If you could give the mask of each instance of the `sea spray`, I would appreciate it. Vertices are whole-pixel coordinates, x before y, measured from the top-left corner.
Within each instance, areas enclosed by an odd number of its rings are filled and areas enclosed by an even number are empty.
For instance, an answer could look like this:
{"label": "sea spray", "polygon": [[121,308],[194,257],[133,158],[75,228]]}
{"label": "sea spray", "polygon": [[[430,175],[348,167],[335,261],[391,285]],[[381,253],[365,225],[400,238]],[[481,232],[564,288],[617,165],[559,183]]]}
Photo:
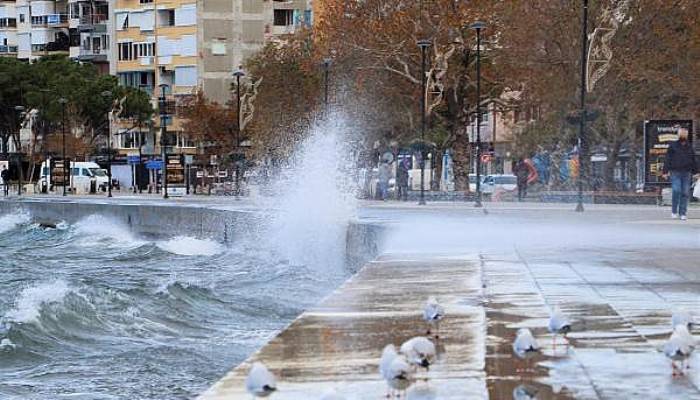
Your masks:
{"label": "sea spray", "polygon": [[37,284],[25,288],[15,302],[14,308],[9,311],[2,319],[20,323],[27,323],[36,322],[39,318],[42,307],[46,304],[55,303],[61,301],[70,291],[68,284],[62,280],[56,280],[56,281]]}
{"label": "sea spray", "polygon": [[157,242],[157,246],[161,249],[174,254],[188,256],[211,256],[224,252],[225,248],[222,244],[212,239],[201,239],[185,236],[178,236],[166,241]]}
{"label": "sea spray", "polygon": [[109,244],[119,246],[139,246],[147,243],[136,238],[127,225],[112,218],[97,214],[83,218],[74,225],[75,233],[82,237],[81,243],[88,246],[99,246]]}
{"label": "sea spray", "polygon": [[263,239],[272,245],[274,250],[294,264],[306,266],[310,268],[324,268],[342,265],[344,261],[345,239],[348,224],[354,215],[356,208],[356,191],[351,172],[355,165],[350,144],[350,129],[342,116],[337,115],[327,120],[319,122],[312,127],[308,138],[299,146],[290,162],[289,166],[273,184],[276,188],[275,192],[280,193],[273,203],[276,210],[269,227],[268,237]]}
{"label": "sea spray", "polygon": [[0,233],[4,233],[9,231],[20,225],[28,223],[31,219],[31,216],[26,212],[22,211],[18,211],[13,213],[0,216]]}

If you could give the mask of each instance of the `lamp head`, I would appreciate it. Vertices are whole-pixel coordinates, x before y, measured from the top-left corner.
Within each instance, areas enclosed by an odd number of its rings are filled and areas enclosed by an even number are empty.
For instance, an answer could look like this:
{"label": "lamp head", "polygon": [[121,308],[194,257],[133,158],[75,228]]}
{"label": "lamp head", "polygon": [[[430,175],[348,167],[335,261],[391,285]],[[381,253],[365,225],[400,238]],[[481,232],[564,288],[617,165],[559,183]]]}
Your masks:
{"label": "lamp head", "polygon": [[483,29],[487,26],[486,25],[484,22],[480,21],[477,21],[469,25],[469,28],[478,31]]}

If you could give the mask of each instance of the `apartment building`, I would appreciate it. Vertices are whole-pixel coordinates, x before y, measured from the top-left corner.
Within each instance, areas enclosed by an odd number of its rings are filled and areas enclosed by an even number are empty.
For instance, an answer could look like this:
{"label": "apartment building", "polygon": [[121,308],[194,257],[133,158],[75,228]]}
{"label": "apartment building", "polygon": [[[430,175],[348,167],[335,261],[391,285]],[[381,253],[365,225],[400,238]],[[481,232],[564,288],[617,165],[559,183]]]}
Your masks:
{"label": "apartment building", "polygon": [[108,73],[111,57],[108,30],[110,10],[108,1],[88,0],[40,1],[32,0],[0,0],[0,56],[10,56],[25,60],[32,60],[51,54],[63,54],[79,61],[95,63],[104,73]]}
{"label": "apartment building", "polygon": [[[248,58],[270,41],[278,39],[282,35],[292,33],[301,26],[312,24],[311,0],[114,0],[113,37],[114,62],[111,69],[122,85],[141,88],[151,94],[155,106],[161,91],[161,85],[166,85],[167,100],[176,107],[200,88],[208,99],[224,104],[232,99],[233,72]],[[160,154],[160,120],[156,117],[151,127],[137,130],[123,126],[116,130],[115,143],[119,143],[119,152],[123,154]],[[189,140],[178,118],[172,118],[167,125],[169,153],[191,154],[196,152],[195,144]]]}

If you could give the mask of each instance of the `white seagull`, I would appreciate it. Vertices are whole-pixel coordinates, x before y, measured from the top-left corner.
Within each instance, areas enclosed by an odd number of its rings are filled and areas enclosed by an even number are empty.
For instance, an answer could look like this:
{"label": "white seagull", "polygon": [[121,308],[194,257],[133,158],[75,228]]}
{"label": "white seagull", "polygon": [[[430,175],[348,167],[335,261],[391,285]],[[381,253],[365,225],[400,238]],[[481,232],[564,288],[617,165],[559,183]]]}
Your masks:
{"label": "white seagull", "polygon": [[277,390],[276,380],[273,374],[260,362],[253,363],[253,365],[245,381],[247,391],[254,397],[259,398],[267,397]]}
{"label": "white seagull", "polygon": [[400,353],[404,355],[409,363],[417,367],[422,367],[428,369],[434,362],[436,355],[436,348],[432,341],[425,337],[415,337],[408,340],[401,345],[400,349]]}
{"label": "white seagull", "polygon": [[678,310],[674,312],[673,311],[671,324],[674,329],[678,325],[685,325],[689,330],[692,325],[692,317],[688,311],[682,310]]}
{"label": "white seagull", "polygon": [[534,337],[529,329],[525,328],[522,328],[518,330],[515,341],[513,343],[513,348],[514,352],[518,357],[522,358],[526,358],[540,351],[540,347],[537,341]]}
{"label": "white seagull", "polygon": [[[684,375],[683,371],[685,363],[690,356],[695,347],[694,339],[685,325],[676,325],[672,334],[669,339],[665,344],[663,350],[665,354],[671,361],[673,375]],[[680,361],[681,365],[680,370],[675,364]]]}
{"label": "white seagull", "polygon": [[386,372],[385,379],[390,388],[399,392],[398,395],[400,396],[402,391],[404,391],[410,387],[413,382],[413,378],[410,365],[402,355],[396,355],[390,364]]}
{"label": "white seagull", "polygon": [[566,336],[571,330],[571,324],[569,320],[558,308],[554,308],[550,316],[548,327],[549,332],[554,336],[552,337],[553,343],[553,349],[556,349],[556,339],[557,335],[561,334],[565,340],[568,347],[568,341]]}
{"label": "white seagull", "polygon": [[435,327],[435,339],[439,338],[439,323],[443,318],[445,314],[444,309],[438,302],[435,297],[430,296],[427,301],[425,307],[423,311],[423,319],[427,322],[429,326],[427,331],[427,335],[431,335],[431,328]]}

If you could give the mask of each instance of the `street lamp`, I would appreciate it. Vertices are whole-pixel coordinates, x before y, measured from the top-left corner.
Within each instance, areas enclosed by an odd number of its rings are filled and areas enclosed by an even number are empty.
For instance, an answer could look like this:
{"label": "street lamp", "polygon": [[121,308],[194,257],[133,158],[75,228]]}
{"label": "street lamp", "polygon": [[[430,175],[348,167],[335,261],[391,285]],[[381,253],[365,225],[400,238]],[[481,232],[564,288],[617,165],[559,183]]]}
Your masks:
{"label": "street lamp", "polygon": [[425,165],[425,139],[426,117],[426,52],[431,45],[431,40],[419,40],[417,43],[421,50],[421,98],[420,102],[421,110],[421,145],[420,152],[421,156],[420,163],[420,196],[419,205],[425,205],[424,183]]}
{"label": "street lamp", "polygon": [[583,0],[582,30],[581,70],[581,83],[580,92],[581,112],[579,124],[578,145],[579,164],[578,189],[577,204],[575,212],[584,212],[583,201],[583,186],[585,153],[583,148],[584,146],[584,140],[586,113],[585,99],[587,60],[587,54],[588,40],[587,31],[588,9],[588,0]]}
{"label": "street lamp", "polygon": [[[21,145],[21,140],[20,135],[21,133],[20,128],[20,124],[17,127],[18,132],[17,133],[17,144],[18,146],[16,150],[17,151],[18,173],[18,196],[22,196],[22,187],[23,175]],[[22,106],[15,106],[14,109],[18,116],[19,114],[21,118],[21,113],[26,109]]]}
{"label": "street lamp", "polygon": [[477,134],[476,141],[476,188],[477,194],[476,196],[475,207],[482,207],[482,195],[480,182],[481,178],[481,137],[480,133],[481,117],[481,60],[480,56],[481,44],[481,30],[485,28],[486,24],[482,22],[478,21],[473,23],[469,27],[472,29],[476,30],[477,38],[477,50],[476,55],[477,61],[476,65],[477,73],[477,91],[476,112],[477,116],[476,121],[476,130]]}
{"label": "street lamp", "polygon": [[66,169],[67,165],[66,164],[66,132],[65,127],[66,123],[65,114],[65,107],[68,101],[66,98],[61,97],[57,101],[61,104],[62,116],[62,152],[63,174],[62,184],[63,186],[63,196],[67,196],[66,189],[66,180],[68,176]]}
{"label": "street lamp", "polygon": [[239,67],[233,74],[236,79],[237,116],[235,143],[234,164],[235,162],[235,194],[237,198],[240,194],[240,161],[239,156],[240,146],[241,124],[242,120],[241,116],[240,83],[241,78],[245,76],[245,72]]}
{"label": "street lamp", "polygon": [[159,106],[161,130],[160,144],[163,162],[162,169],[162,178],[163,198],[168,200],[167,177],[167,164],[168,162],[167,157],[166,134],[167,112],[166,89],[170,86],[164,83],[159,85],[161,91],[161,95],[159,99]]}
{"label": "street lamp", "polygon": [[324,69],[324,99],[325,113],[328,114],[329,104],[329,70],[332,63],[332,59],[328,57],[324,59],[322,64]]}
{"label": "street lamp", "polygon": [[[111,129],[111,117],[110,119],[111,106],[109,106],[106,111],[107,119],[107,136],[108,142],[107,146],[108,158],[108,167],[107,171],[108,179],[108,197],[112,197],[112,175],[111,171],[112,167],[112,160]],[[112,92],[106,90],[101,93],[104,99],[111,105],[112,96]]]}

